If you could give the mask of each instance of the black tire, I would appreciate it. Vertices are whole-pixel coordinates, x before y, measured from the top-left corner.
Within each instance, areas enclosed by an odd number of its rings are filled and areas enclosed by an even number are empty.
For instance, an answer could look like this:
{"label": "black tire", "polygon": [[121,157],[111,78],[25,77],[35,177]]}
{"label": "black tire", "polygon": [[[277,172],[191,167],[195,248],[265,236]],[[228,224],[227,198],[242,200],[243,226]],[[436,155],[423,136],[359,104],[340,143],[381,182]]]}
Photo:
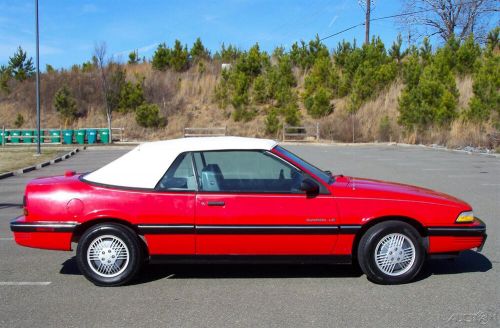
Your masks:
{"label": "black tire", "polygon": [[[417,230],[409,224],[399,221],[386,221],[375,225],[367,230],[360,240],[357,253],[358,262],[361,269],[371,281],[380,284],[400,284],[409,282],[417,276],[421,269],[425,261],[426,251],[421,237]],[[388,240],[391,234],[398,234],[392,236],[398,236],[402,235],[407,238],[404,242],[407,248],[411,249],[410,242],[414,245],[414,260],[409,262],[406,266],[397,264],[394,266],[400,270],[389,275],[382,270],[376,262],[375,255],[378,245],[382,251],[383,239]],[[401,247],[397,252],[392,252],[387,254],[400,254]],[[383,262],[381,267],[384,268]]]}
{"label": "black tire", "polygon": [[[143,262],[143,251],[141,247],[139,238],[135,232],[129,228],[120,224],[110,223],[104,223],[90,227],[82,236],[78,244],[76,256],[77,264],[82,274],[90,281],[98,286],[119,286],[130,282],[137,274]],[[116,272],[106,275],[105,273],[99,274],[99,259],[95,260],[88,259],[89,247],[100,238],[104,238],[104,240],[115,240],[122,242],[126,251],[115,253],[117,266]],[[128,260],[118,260],[119,254],[127,254]],[[96,264],[92,268],[91,263]]]}

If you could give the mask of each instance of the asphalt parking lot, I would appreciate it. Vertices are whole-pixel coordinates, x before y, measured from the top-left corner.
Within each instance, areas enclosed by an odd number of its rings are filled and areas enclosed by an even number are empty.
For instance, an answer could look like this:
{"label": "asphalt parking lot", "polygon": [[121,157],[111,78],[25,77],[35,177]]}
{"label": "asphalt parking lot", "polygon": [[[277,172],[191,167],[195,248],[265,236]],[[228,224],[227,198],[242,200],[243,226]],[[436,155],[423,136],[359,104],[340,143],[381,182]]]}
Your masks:
{"label": "asphalt parking lot", "polygon": [[349,175],[389,180],[419,185],[448,193],[468,201],[474,208],[475,214],[486,222],[489,236],[482,254],[467,251],[454,261],[429,261],[422,275],[413,283],[397,286],[380,286],[367,281],[366,277],[350,266],[302,265],[194,265],[147,266],[132,285],[116,288],[98,288],[87,281],[78,271],[73,252],[44,251],[17,246],[12,239],[8,224],[11,219],[21,214],[21,209],[8,204],[21,202],[25,184],[34,177],[62,174],[68,169],[84,172],[98,168],[126,152],[124,148],[90,148],[63,162],[20,176],[0,180],[0,327],[71,327],[76,326],[119,327],[123,326],[146,327],[154,326],[171,327],[332,327],[336,326],[435,327],[500,327],[500,158],[412,147],[377,145],[346,146],[340,145],[285,145],[289,149],[322,168]]}

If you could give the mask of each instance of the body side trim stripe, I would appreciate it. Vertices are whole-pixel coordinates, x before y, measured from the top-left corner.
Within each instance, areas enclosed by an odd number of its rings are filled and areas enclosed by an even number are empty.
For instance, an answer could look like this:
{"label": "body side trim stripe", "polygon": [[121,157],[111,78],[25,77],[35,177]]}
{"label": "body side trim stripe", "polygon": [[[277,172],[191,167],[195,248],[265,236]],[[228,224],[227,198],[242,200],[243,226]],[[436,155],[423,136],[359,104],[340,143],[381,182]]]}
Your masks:
{"label": "body side trim stripe", "polygon": [[10,223],[10,228],[12,232],[72,232],[78,225],[78,223],[70,222],[36,222],[22,223],[14,221]]}
{"label": "body side trim stripe", "polygon": [[354,234],[361,229],[361,225],[272,225],[188,225],[186,224],[172,225],[152,224],[144,225],[140,224],[138,227],[140,233],[145,234],[226,234],[316,234]]}
{"label": "body side trim stripe", "polygon": [[268,225],[270,226],[262,225],[200,225],[196,227],[196,233],[199,234],[288,234],[338,234],[339,230],[339,227],[334,225],[328,226],[319,226],[297,225]]}
{"label": "body side trim stripe", "polygon": [[170,225],[154,224],[139,224],[137,226],[139,233],[144,234],[194,234],[195,230],[195,225],[183,224]]}
{"label": "body side trim stripe", "polygon": [[485,235],[486,230],[485,226],[478,226],[474,227],[428,227],[427,232],[429,236],[481,236]]}
{"label": "body side trim stripe", "polygon": [[[252,234],[351,234],[355,234],[363,227],[360,225],[209,225],[173,224],[168,225],[160,224],[139,224],[137,226],[139,233],[144,234]],[[46,229],[47,232],[71,232],[80,224],[76,222],[68,222],[46,221],[22,222],[11,221],[10,226],[12,232],[42,232]],[[445,226],[431,227],[426,228],[428,236],[481,236],[485,234],[486,228],[483,224],[479,226],[465,227],[449,227]]]}

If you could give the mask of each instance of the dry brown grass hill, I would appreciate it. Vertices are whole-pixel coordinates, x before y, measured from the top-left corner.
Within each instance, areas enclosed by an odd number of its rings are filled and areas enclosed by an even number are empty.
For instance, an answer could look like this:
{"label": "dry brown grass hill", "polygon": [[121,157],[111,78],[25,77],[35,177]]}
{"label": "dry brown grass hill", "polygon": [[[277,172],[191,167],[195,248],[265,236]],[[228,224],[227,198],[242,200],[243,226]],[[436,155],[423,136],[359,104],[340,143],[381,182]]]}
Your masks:
{"label": "dry brown grass hill", "polygon": [[[280,138],[280,132],[275,135],[266,135],[264,119],[268,108],[264,106],[255,106],[259,114],[249,122],[235,122],[231,116],[231,106],[225,109],[219,108],[214,98],[214,89],[220,77],[221,66],[219,61],[206,62],[204,71],[200,72],[198,66],[194,66],[183,72],[177,72],[170,70],[163,72],[153,70],[149,63],[125,65],[128,80],[134,80],[139,76],[145,77],[144,90],[146,100],[158,104],[162,115],[166,117],[168,122],[165,127],[156,129],[142,128],[137,124],[133,113],[123,114],[114,112],[113,127],[124,127],[127,140],[155,140],[182,136],[183,127],[226,127],[230,135]],[[300,101],[301,118],[304,125],[319,123],[321,139],[342,142],[352,142],[353,138],[352,128],[354,122],[354,141],[359,142],[389,141],[411,143],[432,143],[443,144],[451,147],[471,145],[478,146],[488,146],[488,133],[494,132],[494,128],[483,124],[481,128],[471,123],[466,123],[456,120],[449,129],[430,130],[418,135],[406,132],[398,124],[398,98],[403,88],[402,82],[398,79],[373,98],[362,105],[355,115],[351,115],[347,109],[347,99],[339,99],[333,100],[335,110],[330,115],[319,120],[311,119]],[[45,73],[41,77],[41,115],[42,128],[65,128],[106,127],[106,119],[103,99],[96,72],[83,72],[79,70]],[[13,128],[18,112],[24,116],[25,122],[21,128],[33,128],[35,124],[35,89],[33,79],[13,85],[10,95],[0,95],[0,127]],[[67,85],[77,100],[79,118],[70,124],[61,121],[53,106],[54,93],[63,85]],[[457,87],[460,94],[458,107],[459,111],[464,110],[473,94],[471,76],[456,79]],[[295,91],[300,95],[303,90],[305,73],[298,70],[293,70],[298,83]]]}

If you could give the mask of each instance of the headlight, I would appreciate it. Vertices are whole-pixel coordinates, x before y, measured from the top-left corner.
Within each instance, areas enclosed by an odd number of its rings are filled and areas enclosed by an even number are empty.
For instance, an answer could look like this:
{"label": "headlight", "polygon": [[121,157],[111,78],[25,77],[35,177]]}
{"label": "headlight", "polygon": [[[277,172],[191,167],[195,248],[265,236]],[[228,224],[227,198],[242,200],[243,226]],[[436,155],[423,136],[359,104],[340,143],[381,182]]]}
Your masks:
{"label": "headlight", "polygon": [[463,212],[457,217],[456,222],[457,223],[471,223],[475,220],[474,219],[473,211],[465,211],[467,212]]}

